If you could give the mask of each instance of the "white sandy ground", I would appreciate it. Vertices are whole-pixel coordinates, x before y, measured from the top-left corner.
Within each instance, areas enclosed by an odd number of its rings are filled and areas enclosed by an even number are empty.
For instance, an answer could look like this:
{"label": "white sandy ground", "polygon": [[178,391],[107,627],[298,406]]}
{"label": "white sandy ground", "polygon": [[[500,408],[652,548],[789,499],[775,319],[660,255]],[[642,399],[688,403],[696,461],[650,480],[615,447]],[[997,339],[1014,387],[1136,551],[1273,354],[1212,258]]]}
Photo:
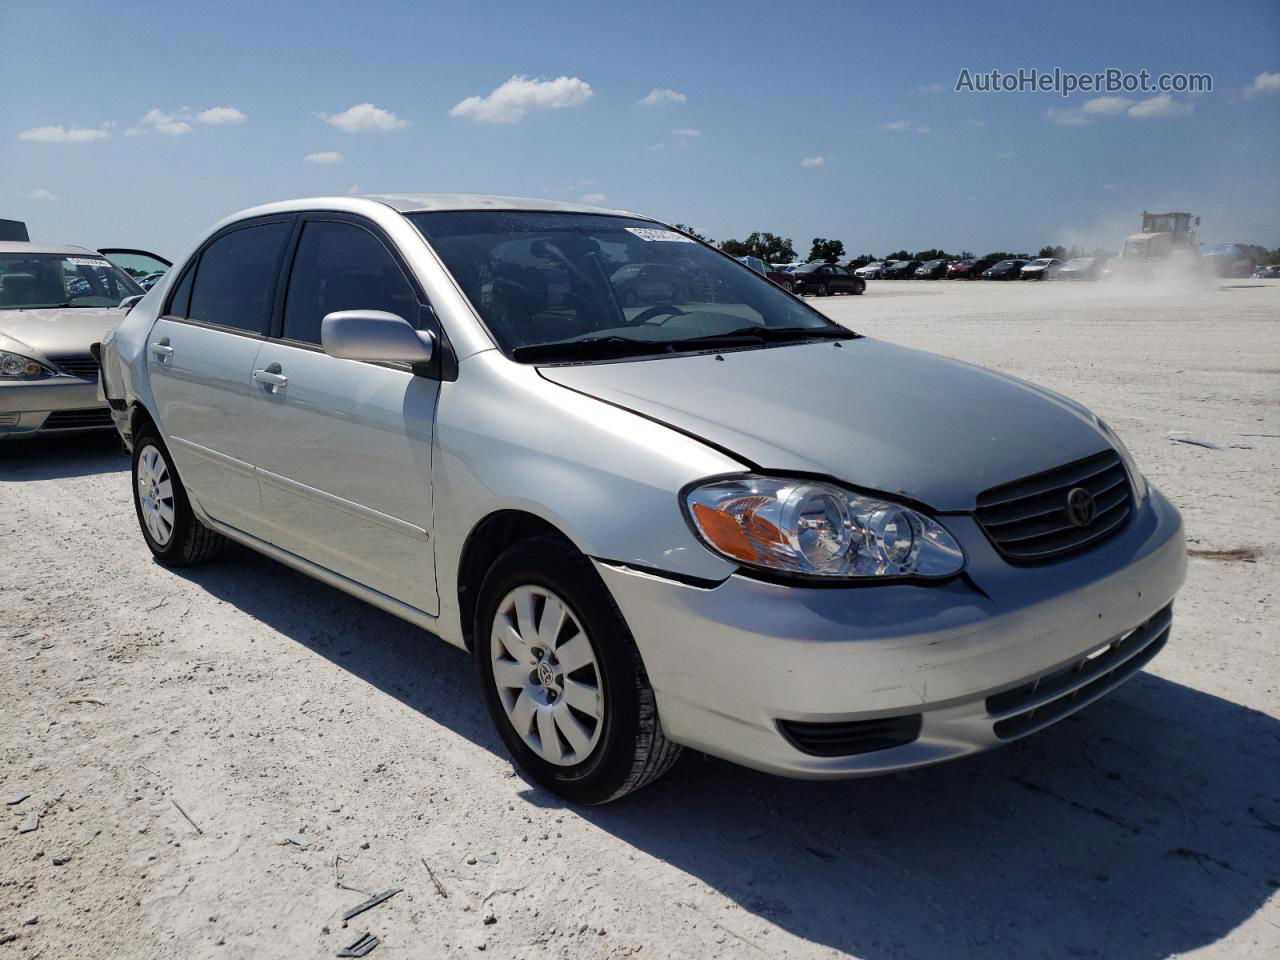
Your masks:
{"label": "white sandy ground", "polygon": [[[389,616],[246,551],[234,548],[216,565],[176,574],[152,563],[134,524],[126,462],[110,439],[0,447],[0,797],[29,789],[32,797],[0,812],[0,958],[328,958],[368,930],[383,939],[373,957],[688,957],[1039,958],[1267,957],[1280,954],[1280,659],[1276,656],[1280,514],[1280,284],[1244,280],[1208,292],[1152,295],[1062,284],[874,283],[867,296],[817,302],[834,316],[869,334],[1006,370],[1077,397],[1113,423],[1152,479],[1182,508],[1193,549],[1256,549],[1256,561],[1192,559],[1170,646],[1145,673],[1082,714],[1014,747],[909,775],[827,785],[779,780],[689,752],[669,777],[630,800],[602,808],[575,810],[515,775],[481,706],[469,658]],[[341,914],[371,892],[403,887],[403,893],[342,927]],[[1217,451],[1169,442],[1173,430],[1221,445]],[[28,811],[45,811],[36,833],[15,830]]]}

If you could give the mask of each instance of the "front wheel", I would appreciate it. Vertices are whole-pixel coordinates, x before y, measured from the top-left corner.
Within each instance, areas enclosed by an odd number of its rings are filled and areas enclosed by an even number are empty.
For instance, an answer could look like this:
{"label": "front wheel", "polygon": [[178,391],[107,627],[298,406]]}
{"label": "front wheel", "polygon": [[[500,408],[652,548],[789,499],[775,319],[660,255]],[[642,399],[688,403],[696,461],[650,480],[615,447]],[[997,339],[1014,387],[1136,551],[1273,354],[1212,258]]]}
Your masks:
{"label": "front wheel", "polygon": [[474,653],[487,708],[503,740],[518,765],[538,783],[572,801],[587,804],[609,802],[644,786],[668,771],[681,749],[666,739],[658,719],[654,695],[630,631],[591,563],[565,542],[550,538],[537,538],[514,545],[498,558],[481,585],[474,634]]}
{"label": "front wheel", "polygon": [[820,283],[817,288],[817,296],[821,297],[825,297],[829,295],[829,289],[826,283]]}
{"label": "front wheel", "polygon": [[860,279],[855,282],[852,293],[855,295],[861,295],[865,292],[866,286],[866,282]]}
{"label": "front wheel", "polygon": [[155,427],[147,425],[135,437],[132,465],[133,493],[136,513],[145,541],[156,559],[165,566],[178,567],[198,564],[213,559],[221,550],[225,541],[221,535],[205,526],[192,512],[188,499],[168,452]]}

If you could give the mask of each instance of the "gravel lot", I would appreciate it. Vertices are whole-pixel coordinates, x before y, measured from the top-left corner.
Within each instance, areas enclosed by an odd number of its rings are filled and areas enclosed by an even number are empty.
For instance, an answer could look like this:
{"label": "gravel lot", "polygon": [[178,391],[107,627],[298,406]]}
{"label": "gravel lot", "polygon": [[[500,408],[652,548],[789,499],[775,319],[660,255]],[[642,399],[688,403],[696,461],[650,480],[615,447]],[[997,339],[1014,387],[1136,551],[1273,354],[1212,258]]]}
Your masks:
{"label": "gravel lot", "polygon": [[[1183,509],[1193,556],[1170,647],[1141,675],[1105,700],[1048,732],[995,753],[909,775],[833,784],[792,783],[688,753],[669,777],[625,803],[576,811],[515,775],[483,710],[468,657],[402,622],[242,549],[230,549],[219,564],[176,574],[152,563],[135,526],[125,459],[111,439],[0,446],[0,797],[31,792],[23,803],[0,808],[0,958],[330,957],[368,930],[383,940],[373,957],[780,957],[947,958],[1280,956],[1280,662],[1277,651],[1280,526],[1280,283],[1244,280],[1208,290],[1158,293],[1081,284],[875,282],[866,296],[814,301],[836,318],[872,335],[991,366],[1047,385],[1091,405],[1125,437],[1145,472]],[[343,927],[342,914],[374,892],[404,890]],[[1174,430],[1218,445],[1216,450],[1170,441]],[[16,830],[29,813],[44,811],[35,833]]]}

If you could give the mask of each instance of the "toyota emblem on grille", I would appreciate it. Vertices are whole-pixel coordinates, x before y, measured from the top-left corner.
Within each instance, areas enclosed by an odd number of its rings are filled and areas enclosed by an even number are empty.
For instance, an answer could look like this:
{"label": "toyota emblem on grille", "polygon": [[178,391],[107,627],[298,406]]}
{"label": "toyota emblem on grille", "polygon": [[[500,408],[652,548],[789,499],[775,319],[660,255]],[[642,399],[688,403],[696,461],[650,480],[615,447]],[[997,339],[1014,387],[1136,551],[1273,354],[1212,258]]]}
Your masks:
{"label": "toyota emblem on grille", "polygon": [[1094,496],[1088,489],[1077,487],[1070,490],[1067,496],[1066,513],[1068,519],[1075,527],[1087,527],[1095,517],[1096,507]]}

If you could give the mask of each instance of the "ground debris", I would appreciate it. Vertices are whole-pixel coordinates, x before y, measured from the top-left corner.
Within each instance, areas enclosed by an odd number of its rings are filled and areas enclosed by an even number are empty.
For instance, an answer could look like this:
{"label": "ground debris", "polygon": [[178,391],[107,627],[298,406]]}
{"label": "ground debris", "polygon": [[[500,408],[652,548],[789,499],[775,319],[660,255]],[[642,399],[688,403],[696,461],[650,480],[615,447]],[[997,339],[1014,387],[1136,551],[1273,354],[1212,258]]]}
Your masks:
{"label": "ground debris", "polygon": [[1176,435],[1171,433],[1167,436],[1170,442],[1196,446],[1217,451],[1223,450],[1221,446],[1208,441],[1183,435]]}
{"label": "ground debris", "polygon": [[357,958],[367,956],[380,942],[378,938],[366,932],[359,939],[349,946],[339,951],[336,956],[342,958]]}
{"label": "ground debris", "polygon": [[198,835],[203,835],[204,831],[186,812],[174,799],[170,798],[171,802],[178,811],[196,831]]}
{"label": "ground debris", "polygon": [[5,805],[12,806],[22,803],[25,800],[30,797],[30,793],[26,791],[19,791],[6,797],[4,801]]}
{"label": "ground debris", "polygon": [[345,926],[347,921],[364,912],[390,899],[400,892],[402,892],[402,888],[392,888],[365,901],[344,913],[342,918]]}
{"label": "ground debris", "polygon": [[1253,547],[1238,547],[1229,549],[1188,548],[1188,556],[1230,562],[1239,562],[1254,563],[1261,555],[1261,551]]}
{"label": "ground debris", "polygon": [[38,812],[30,812],[17,828],[19,833],[22,834],[33,832],[39,828],[40,816]]}
{"label": "ground debris", "polygon": [[426,869],[431,880],[438,894],[443,898],[448,898],[448,893],[442,884],[439,880],[431,867],[424,857],[420,859]]}

